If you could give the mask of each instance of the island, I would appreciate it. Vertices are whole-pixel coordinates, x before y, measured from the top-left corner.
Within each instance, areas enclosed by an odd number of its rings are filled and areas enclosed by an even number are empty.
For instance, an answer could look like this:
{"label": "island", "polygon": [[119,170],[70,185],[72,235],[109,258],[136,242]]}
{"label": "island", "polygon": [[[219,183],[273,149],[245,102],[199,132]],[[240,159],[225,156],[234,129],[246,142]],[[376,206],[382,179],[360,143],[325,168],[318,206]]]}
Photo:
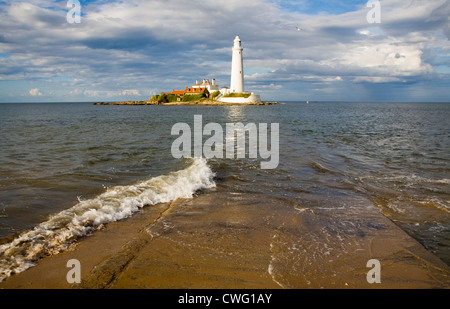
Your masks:
{"label": "island", "polygon": [[225,103],[207,99],[195,101],[187,102],[176,102],[160,103],[149,101],[128,101],[106,102],[97,102],[93,105],[170,105],[199,106],[221,106],[244,105],[272,105],[280,103],[278,102],[266,102],[244,103]]}
{"label": "island", "polygon": [[161,94],[151,96],[148,101],[130,101],[108,102],[98,102],[94,105],[212,105],[216,106],[239,105],[270,105],[279,103],[277,102],[262,102],[259,94],[244,91],[244,70],[242,49],[240,37],[236,36],[233,43],[230,88],[226,87],[219,88],[214,78],[210,81],[204,78],[200,83],[197,79],[195,84],[182,90],[174,90],[171,92],[162,92]]}

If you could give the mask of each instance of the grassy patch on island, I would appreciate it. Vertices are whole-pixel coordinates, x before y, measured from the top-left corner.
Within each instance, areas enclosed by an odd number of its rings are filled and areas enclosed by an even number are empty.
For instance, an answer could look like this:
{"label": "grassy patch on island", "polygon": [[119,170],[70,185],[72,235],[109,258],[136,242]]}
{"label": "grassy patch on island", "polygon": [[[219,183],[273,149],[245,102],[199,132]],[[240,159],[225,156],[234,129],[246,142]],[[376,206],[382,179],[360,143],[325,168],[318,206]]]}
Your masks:
{"label": "grassy patch on island", "polygon": [[228,94],[227,94],[223,96],[224,98],[229,97],[240,97],[247,98],[252,94],[248,93],[230,93]]}
{"label": "grassy patch on island", "polygon": [[205,98],[207,97],[203,94],[196,94],[194,95],[184,95],[182,98],[182,102],[188,102],[197,101]]}

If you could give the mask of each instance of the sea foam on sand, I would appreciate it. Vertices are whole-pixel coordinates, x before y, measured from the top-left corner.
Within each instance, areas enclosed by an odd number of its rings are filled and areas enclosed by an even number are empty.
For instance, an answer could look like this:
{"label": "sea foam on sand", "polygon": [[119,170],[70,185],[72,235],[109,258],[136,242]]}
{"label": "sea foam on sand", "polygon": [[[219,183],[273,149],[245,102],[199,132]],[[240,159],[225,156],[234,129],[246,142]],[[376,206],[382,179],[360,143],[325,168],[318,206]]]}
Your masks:
{"label": "sea foam on sand", "polygon": [[105,192],[94,198],[81,201],[69,209],[59,212],[29,231],[22,234],[9,243],[0,246],[0,282],[12,274],[21,272],[35,265],[36,261],[45,256],[57,254],[68,249],[78,238],[84,236],[108,223],[127,218],[144,206],[169,202],[179,198],[192,198],[197,190],[214,187],[215,183],[213,179],[214,174],[207,164],[206,158],[193,158],[191,163],[187,168],[164,175],[159,176],[127,186],[119,186],[108,188]]}

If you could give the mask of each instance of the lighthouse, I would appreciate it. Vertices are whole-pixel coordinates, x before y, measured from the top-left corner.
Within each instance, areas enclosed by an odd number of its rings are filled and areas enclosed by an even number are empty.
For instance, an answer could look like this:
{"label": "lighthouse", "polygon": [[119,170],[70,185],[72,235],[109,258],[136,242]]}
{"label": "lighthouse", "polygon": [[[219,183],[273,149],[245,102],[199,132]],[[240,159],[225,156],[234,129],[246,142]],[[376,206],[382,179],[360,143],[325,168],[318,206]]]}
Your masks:
{"label": "lighthouse", "polygon": [[244,75],[243,58],[241,42],[240,37],[237,35],[234,40],[234,44],[232,50],[232,56],[231,75],[230,88],[224,87],[220,90],[221,94],[219,95],[217,101],[225,103],[233,103],[231,104],[239,103],[248,104],[257,103],[261,103],[261,96],[252,92],[244,92]]}
{"label": "lighthouse", "polygon": [[241,45],[241,41],[238,35],[234,38],[234,44],[232,50],[232,62],[231,75],[230,88],[230,92],[240,93],[244,93],[244,82],[243,61],[243,57],[242,53],[243,49]]}

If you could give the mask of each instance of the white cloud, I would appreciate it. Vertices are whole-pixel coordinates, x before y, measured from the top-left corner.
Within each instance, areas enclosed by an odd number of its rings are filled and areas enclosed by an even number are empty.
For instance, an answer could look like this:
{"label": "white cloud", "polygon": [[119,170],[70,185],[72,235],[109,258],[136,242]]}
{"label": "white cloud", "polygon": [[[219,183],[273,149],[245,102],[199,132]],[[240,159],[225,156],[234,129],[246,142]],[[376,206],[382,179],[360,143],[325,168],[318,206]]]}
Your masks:
{"label": "white cloud", "polygon": [[88,89],[83,92],[85,96],[97,98],[100,97],[104,97],[111,98],[109,97],[128,96],[141,96],[140,92],[136,89],[132,89],[118,90],[117,91],[113,90],[96,90]]}
{"label": "white cloud", "polygon": [[273,83],[272,83],[268,85],[263,85],[258,88],[267,89],[280,89],[284,87],[281,85],[277,85]]}
{"label": "white cloud", "polygon": [[140,96],[141,95],[139,91],[140,90],[134,89],[126,89],[121,92],[121,95],[128,96],[126,95],[134,96],[132,95],[136,96]]}
{"label": "white cloud", "polygon": [[311,75],[304,75],[306,76],[301,76],[300,78],[306,81],[317,82],[330,83],[332,82],[343,81],[342,77],[340,76],[329,76]]}
{"label": "white cloud", "polygon": [[96,90],[85,90],[83,93],[83,95],[90,97],[93,97],[106,96],[107,93],[105,92],[100,91]]}
{"label": "white cloud", "polygon": [[363,82],[376,83],[380,83],[399,82],[404,82],[406,81],[396,77],[376,76],[360,76],[356,77],[352,80],[356,83]]}
{"label": "white cloud", "polygon": [[8,9],[8,14],[23,25],[33,26],[37,27],[42,28],[50,26],[57,24],[62,24],[63,20],[60,17],[65,16],[49,9],[43,8],[33,4],[25,2],[13,2]]}
{"label": "white cloud", "polygon": [[38,88],[34,88],[30,90],[29,93],[32,96],[42,96],[42,94]]}
{"label": "white cloud", "polygon": [[422,56],[421,44],[415,45],[404,44],[401,40],[391,38],[387,38],[381,43],[366,42],[362,44],[355,43],[347,45],[345,50],[341,51],[341,56],[330,61],[336,63],[356,72],[364,70],[367,75],[374,74],[389,76],[416,76],[432,72],[432,68],[429,64],[423,63],[421,56]]}

